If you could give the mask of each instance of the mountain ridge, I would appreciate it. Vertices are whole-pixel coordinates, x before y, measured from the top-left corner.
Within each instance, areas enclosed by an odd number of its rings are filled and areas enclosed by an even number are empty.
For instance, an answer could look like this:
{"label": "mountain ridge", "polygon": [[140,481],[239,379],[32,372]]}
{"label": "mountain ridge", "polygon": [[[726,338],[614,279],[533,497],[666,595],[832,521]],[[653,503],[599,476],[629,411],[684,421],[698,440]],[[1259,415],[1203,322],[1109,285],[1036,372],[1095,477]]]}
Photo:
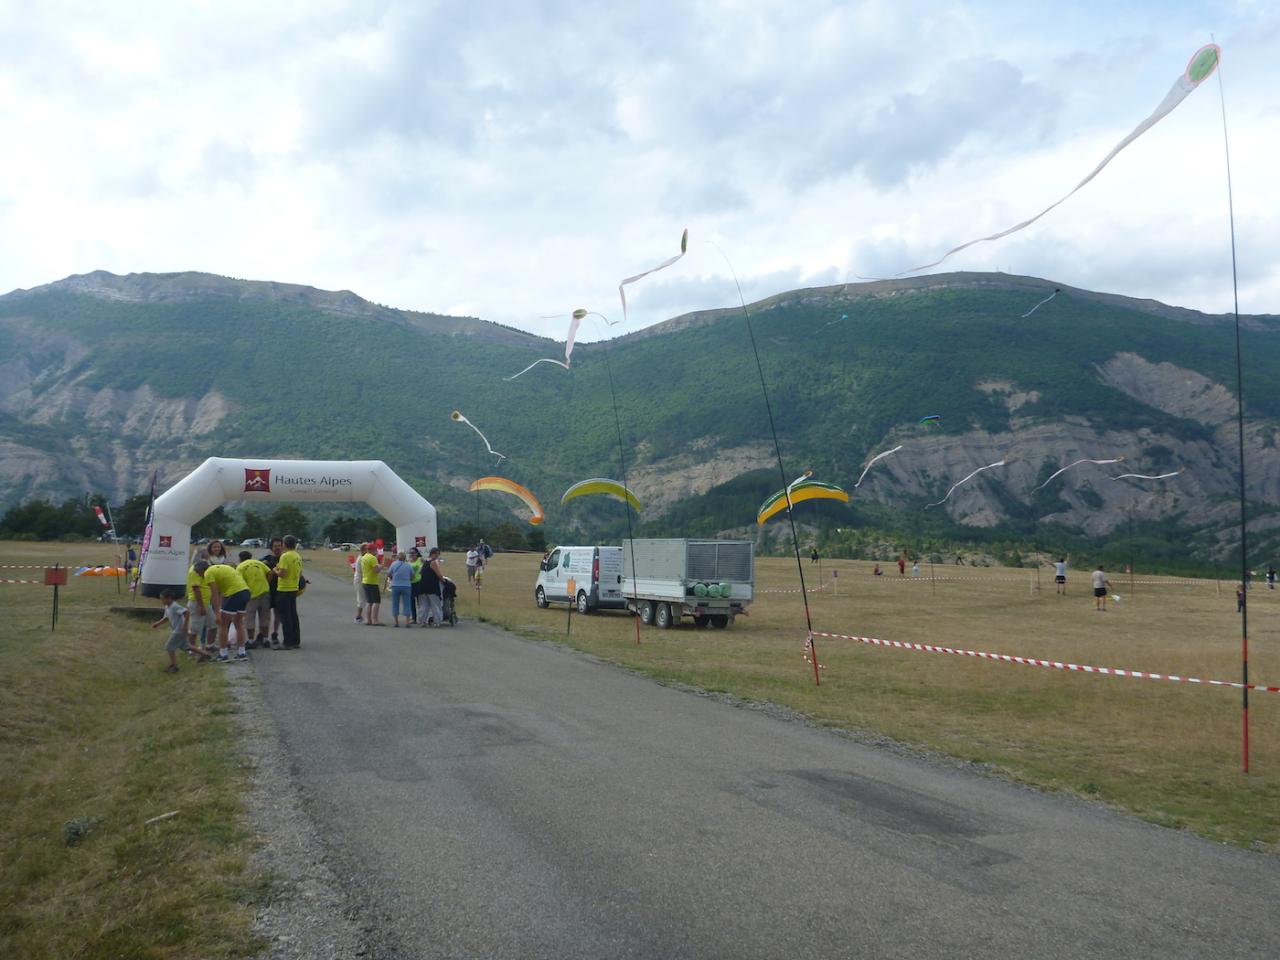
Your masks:
{"label": "mountain ridge", "polygon": [[[466,485],[481,472],[500,472],[534,489],[548,507],[547,530],[552,537],[616,537],[621,519],[608,503],[558,504],[552,493],[587,475],[616,475],[621,468],[611,389],[616,392],[628,480],[649,506],[640,527],[653,534],[708,534],[742,527],[752,497],[768,495],[776,465],[754,364],[736,306],[689,314],[609,342],[580,344],[570,371],[544,364],[514,382],[503,379],[547,353],[548,341],[531,336],[474,335],[448,323],[415,323],[346,293],[194,275],[107,275],[98,272],[0,298],[0,507],[32,496],[101,491],[116,499],[138,492],[156,467],[169,483],[210,455],[385,460],[442,509],[442,522],[460,522],[474,510]],[[1130,518],[1183,531],[1190,550],[1220,551],[1228,545],[1235,482],[1234,337],[1224,336],[1224,317],[1004,274],[945,274],[922,278],[789,291],[749,305],[786,461],[849,488],[870,454],[902,442],[903,451],[877,465],[848,508],[806,510],[814,522],[903,524],[932,529],[1033,531],[1047,523],[1089,537],[1109,537]],[[1248,408],[1249,496],[1259,534],[1280,534],[1280,399],[1260,389]],[[1188,467],[1178,482],[1137,490],[1084,466],[1037,492],[1037,485],[1070,460],[1122,455],[1135,472],[1160,473],[1168,463]],[[1280,380],[1280,343],[1274,316],[1243,317],[1247,383]],[[1011,463],[959,489],[942,508],[925,508],[970,470],[1008,454]],[[448,418],[460,408],[508,458],[493,467],[475,436]],[[1028,319],[1025,312],[1056,287],[1063,291]],[[207,332],[198,351],[188,349],[192,328]],[[518,513],[496,498],[489,509],[514,519]],[[351,309],[370,324],[353,338]],[[291,407],[281,413],[278,390],[287,382]],[[924,413],[942,413],[942,424],[918,425]]]}

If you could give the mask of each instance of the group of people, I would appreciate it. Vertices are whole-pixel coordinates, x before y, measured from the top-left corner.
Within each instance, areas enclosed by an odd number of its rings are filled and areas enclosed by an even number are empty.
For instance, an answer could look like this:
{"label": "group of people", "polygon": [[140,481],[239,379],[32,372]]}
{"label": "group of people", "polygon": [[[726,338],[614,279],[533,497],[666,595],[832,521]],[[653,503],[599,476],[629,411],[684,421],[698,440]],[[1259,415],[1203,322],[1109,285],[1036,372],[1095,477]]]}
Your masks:
{"label": "group of people", "polygon": [[400,627],[403,615],[405,627],[441,627],[445,621],[444,599],[449,582],[443,571],[439,547],[432,547],[424,557],[418,548],[397,552],[385,570],[372,543],[362,543],[360,555],[353,564],[353,582],[356,589],[357,605],[354,622],[376,627],[385,625],[380,618],[383,589],[390,593],[394,627]]}
{"label": "group of people", "polygon": [[178,595],[169,589],[161,593],[164,613],[152,625],[155,629],[168,622],[171,632],[165,647],[170,661],[165,672],[177,672],[177,653],[184,650],[201,662],[212,660],[224,663],[247,660],[246,648],[297,649],[302,641],[296,600],[306,585],[296,537],[288,536],[271,539],[269,553],[255,559],[249,551],[241,551],[234,562],[220,540],[214,540],[195,554],[187,575],[185,605],[178,603]]}

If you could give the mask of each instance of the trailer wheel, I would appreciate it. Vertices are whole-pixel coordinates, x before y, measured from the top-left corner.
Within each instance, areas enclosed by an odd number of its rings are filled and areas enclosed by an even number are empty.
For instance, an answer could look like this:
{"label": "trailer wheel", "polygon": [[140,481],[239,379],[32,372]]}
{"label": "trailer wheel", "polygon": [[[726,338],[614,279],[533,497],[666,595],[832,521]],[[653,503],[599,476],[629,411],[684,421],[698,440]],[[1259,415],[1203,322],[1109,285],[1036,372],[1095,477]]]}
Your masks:
{"label": "trailer wheel", "polygon": [[669,629],[673,624],[673,615],[671,605],[667,603],[658,603],[656,610],[655,620],[656,626],[660,629]]}
{"label": "trailer wheel", "polygon": [[710,624],[710,616],[705,614],[694,615],[693,621],[695,629],[706,629]]}
{"label": "trailer wheel", "polygon": [[586,615],[590,612],[590,608],[587,595],[584,591],[580,591],[577,595],[577,612],[582,615]]}
{"label": "trailer wheel", "polygon": [[548,605],[543,587],[538,586],[535,591],[535,603],[538,608],[543,609],[547,607]]}
{"label": "trailer wheel", "polygon": [[721,615],[713,615],[710,617],[711,623],[716,629],[726,629],[729,625],[730,619],[728,615],[719,614]]}
{"label": "trailer wheel", "polygon": [[653,624],[654,620],[654,604],[649,601],[640,601],[638,605],[638,614],[641,622],[647,626]]}

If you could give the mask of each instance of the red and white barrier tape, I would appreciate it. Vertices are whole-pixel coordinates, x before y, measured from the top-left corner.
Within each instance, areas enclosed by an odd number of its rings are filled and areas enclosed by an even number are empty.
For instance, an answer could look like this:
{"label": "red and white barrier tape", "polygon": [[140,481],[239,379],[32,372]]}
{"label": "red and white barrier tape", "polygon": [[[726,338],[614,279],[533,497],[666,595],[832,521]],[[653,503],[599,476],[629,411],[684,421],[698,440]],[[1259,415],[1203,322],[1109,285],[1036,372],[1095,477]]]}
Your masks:
{"label": "red and white barrier tape", "polygon": [[18,579],[0,579],[0,583],[11,584],[41,584],[44,582],[40,580]]}
{"label": "red and white barrier tape", "polygon": [[[1210,680],[1167,674],[1077,664],[1027,657],[968,650],[934,645],[813,631],[811,636],[816,637],[853,640],[863,644],[924,652],[950,654],[998,661],[1023,665],[1044,667],[1068,671],[1216,686],[1273,693],[1280,693],[1280,686],[1270,686],[1232,681]],[[806,652],[811,646],[811,640],[806,639]]]}
{"label": "red and white barrier tape", "polygon": [[38,564],[7,564],[3,565],[0,565],[0,569],[43,569],[48,565]]}
{"label": "red and white barrier tape", "polygon": [[[802,591],[798,588],[759,589],[755,593],[784,594],[796,594]],[[805,593],[814,593],[828,588],[831,584],[825,583],[820,586],[814,587],[809,587],[805,589]]]}

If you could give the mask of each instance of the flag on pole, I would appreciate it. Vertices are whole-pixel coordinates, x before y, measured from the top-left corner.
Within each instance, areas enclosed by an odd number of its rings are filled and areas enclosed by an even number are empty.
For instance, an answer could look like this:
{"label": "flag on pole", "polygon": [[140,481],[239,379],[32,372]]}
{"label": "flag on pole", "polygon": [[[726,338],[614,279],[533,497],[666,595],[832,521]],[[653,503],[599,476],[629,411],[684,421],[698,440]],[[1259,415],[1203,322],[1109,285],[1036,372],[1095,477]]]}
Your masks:
{"label": "flag on pole", "polygon": [[154,471],[151,479],[149,504],[147,509],[145,526],[138,564],[138,575],[135,584],[140,580],[152,540],[156,483],[159,471]]}
{"label": "flag on pole", "polygon": [[94,505],[93,509],[97,517],[104,528],[105,529],[109,529],[109,523],[103,510],[100,506]]}

